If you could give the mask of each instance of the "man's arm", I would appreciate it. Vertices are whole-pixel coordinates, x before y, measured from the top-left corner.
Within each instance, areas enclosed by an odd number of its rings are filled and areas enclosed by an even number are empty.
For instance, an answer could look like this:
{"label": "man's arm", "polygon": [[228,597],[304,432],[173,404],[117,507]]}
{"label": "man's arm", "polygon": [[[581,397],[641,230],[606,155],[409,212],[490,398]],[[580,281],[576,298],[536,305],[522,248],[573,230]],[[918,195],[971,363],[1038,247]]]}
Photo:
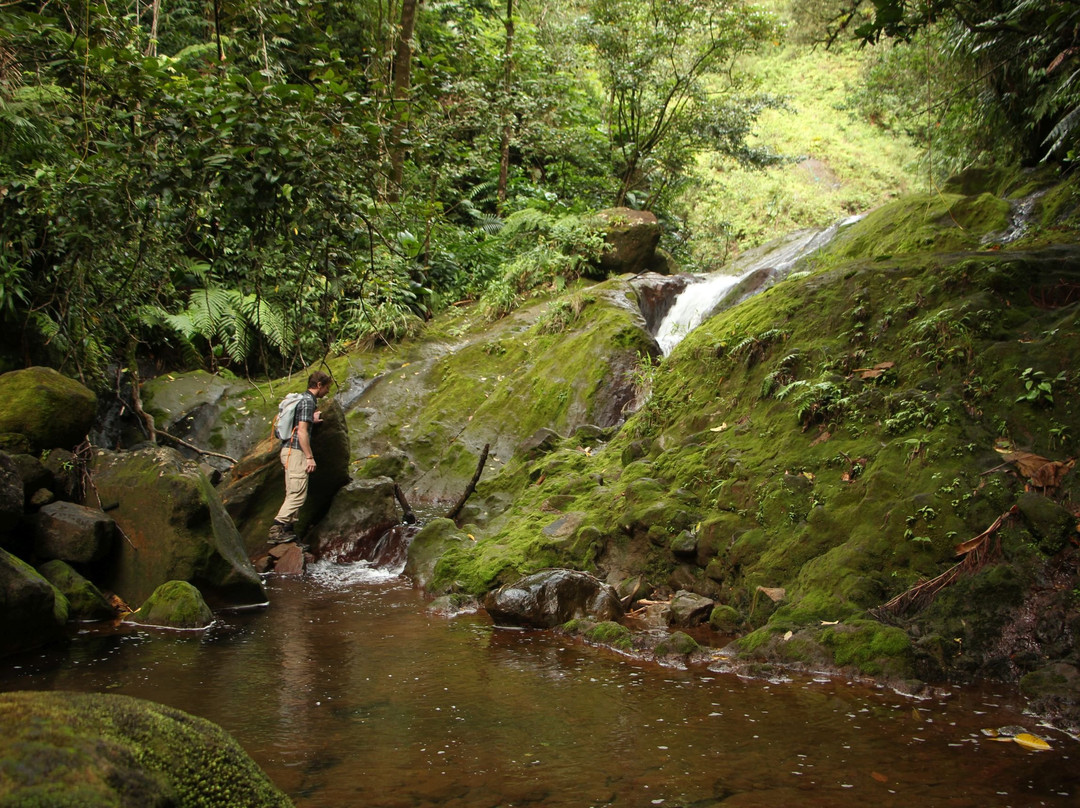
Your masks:
{"label": "man's arm", "polygon": [[300,421],[297,427],[297,436],[299,444],[305,458],[306,463],[305,468],[306,472],[310,474],[315,470],[316,464],[310,444],[310,423],[306,421]]}

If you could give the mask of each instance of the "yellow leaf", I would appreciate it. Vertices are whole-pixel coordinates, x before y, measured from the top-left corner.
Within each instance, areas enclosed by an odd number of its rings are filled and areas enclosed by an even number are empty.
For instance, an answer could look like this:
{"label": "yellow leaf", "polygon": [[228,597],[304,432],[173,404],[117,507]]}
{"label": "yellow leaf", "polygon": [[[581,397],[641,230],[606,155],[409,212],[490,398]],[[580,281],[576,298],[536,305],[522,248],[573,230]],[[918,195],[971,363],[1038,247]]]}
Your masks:
{"label": "yellow leaf", "polygon": [[728,424],[725,422],[718,426],[710,429],[711,432],[722,432],[728,428]]}
{"label": "yellow leaf", "polygon": [[1035,751],[1046,751],[1052,748],[1046,741],[1039,737],[1029,733],[1021,733],[1012,738],[1016,743],[1027,749]]}
{"label": "yellow leaf", "polygon": [[794,633],[790,630],[788,630],[783,637],[783,639],[785,642],[790,640]]}

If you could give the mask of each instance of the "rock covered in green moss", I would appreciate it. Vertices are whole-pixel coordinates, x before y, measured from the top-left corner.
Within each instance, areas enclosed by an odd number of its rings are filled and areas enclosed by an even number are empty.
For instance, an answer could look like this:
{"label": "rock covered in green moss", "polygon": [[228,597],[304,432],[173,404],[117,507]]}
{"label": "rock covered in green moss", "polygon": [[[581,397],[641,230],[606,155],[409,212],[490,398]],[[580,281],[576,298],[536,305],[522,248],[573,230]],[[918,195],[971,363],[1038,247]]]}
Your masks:
{"label": "rock covered in green moss", "polygon": [[126,621],[143,625],[167,628],[188,629],[199,629],[208,627],[214,620],[213,614],[197,588],[187,581],[170,581],[159,586],[140,608],[126,617]]}
{"label": "rock covered in green moss", "polygon": [[434,579],[437,564],[451,548],[463,546],[471,542],[467,534],[459,528],[452,520],[445,518],[436,518],[427,522],[409,544],[404,574],[410,577],[419,587],[428,588]]}
{"label": "rock covered in green moss", "polygon": [[672,656],[687,656],[700,650],[700,644],[685,632],[675,631],[665,637],[655,646],[654,651],[657,657]]}
{"label": "rock covered in green moss", "polygon": [[117,614],[116,610],[96,586],[64,561],[56,559],[42,564],[38,568],[38,572],[66,597],[70,606],[69,617],[76,620],[106,620],[115,618]]}
{"label": "rock covered in green moss", "polygon": [[0,611],[0,656],[44,645],[63,636],[64,626],[68,617],[68,600],[47,580],[30,565],[0,548],[0,603],[4,606]]}
{"label": "rock covered in green moss", "polygon": [[111,453],[99,449],[92,460],[96,496],[106,506],[125,538],[118,542],[115,557],[95,580],[99,585],[120,595],[127,603],[142,603],[159,585],[172,580],[198,581],[206,595],[225,605],[253,605],[267,602],[262,582],[252,566],[240,536],[214,488],[196,463],[185,459],[176,451],[165,446],[124,453]]}
{"label": "rock covered in green moss", "polygon": [[0,397],[5,403],[0,412],[0,447],[19,449],[34,454],[57,447],[73,448],[85,439],[96,417],[97,405],[96,395],[82,384],[46,367],[32,367],[0,375]]}
{"label": "rock covered in green moss", "polygon": [[56,692],[10,692],[0,694],[0,724],[6,728],[0,736],[0,804],[14,806],[79,806],[86,808],[283,808],[293,805],[225,731],[211,722],[165,706],[120,695]]}

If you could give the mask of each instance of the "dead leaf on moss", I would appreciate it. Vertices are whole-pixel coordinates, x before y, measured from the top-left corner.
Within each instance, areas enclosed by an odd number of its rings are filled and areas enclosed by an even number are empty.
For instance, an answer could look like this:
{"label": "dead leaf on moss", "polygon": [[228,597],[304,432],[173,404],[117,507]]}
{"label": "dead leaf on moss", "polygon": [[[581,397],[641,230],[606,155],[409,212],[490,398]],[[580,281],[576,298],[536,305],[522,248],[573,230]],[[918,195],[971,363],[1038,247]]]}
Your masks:
{"label": "dead leaf on moss", "polygon": [[761,586],[759,585],[756,590],[763,593],[774,602],[778,602],[784,599],[786,592],[785,588],[767,587]]}
{"label": "dead leaf on moss", "polygon": [[827,441],[831,438],[831,433],[823,430],[811,443],[810,446],[813,447]]}
{"label": "dead leaf on moss", "polygon": [[860,374],[860,378],[865,379],[871,379],[880,377],[888,370],[895,366],[895,362],[888,361],[877,364],[871,368],[862,368],[856,369],[852,372]]}
{"label": "dead leaf on moss", "polygon": [[1053,461],[1029,452],[1012,452],[1004,455],[1005,462],[1014,464],[1021,474],[1028,479],[1033,487],[1046,490],[1057,488],[1065,474],[1075,466],[1075,458],[1067,461]]}

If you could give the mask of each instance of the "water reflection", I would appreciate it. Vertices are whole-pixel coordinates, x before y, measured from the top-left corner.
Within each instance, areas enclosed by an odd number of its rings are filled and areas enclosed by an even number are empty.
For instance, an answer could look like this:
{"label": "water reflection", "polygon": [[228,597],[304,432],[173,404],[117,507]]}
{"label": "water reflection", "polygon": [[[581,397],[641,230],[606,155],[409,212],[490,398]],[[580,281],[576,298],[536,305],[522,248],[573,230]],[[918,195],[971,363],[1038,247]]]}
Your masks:
{"label": "water reflection", "polygon": [[229,730],[300,808],[455,806],[700,806],[854,805],[1059,806],[1078,804],[1077,743],[1045,729],[1054,751],[1039,754],[982,737],[980,727],[1035,724],[1011,706],[1011,693],[956,689],[950,698],[919,701],[823,678],[770,684],[701,669],[682,671],[648,666],[547,633],[497,630],[479,615],[448,620],[427,614],[422,597],[398,578],[363,566],[318,565],[306,580],[271,579],[271,606],[263,612],[231,615],[204,636],[145,632],[84,634],[65,652],[26,656],[0,670],[0,687],[120,692],[161,702],[204,716]]}

